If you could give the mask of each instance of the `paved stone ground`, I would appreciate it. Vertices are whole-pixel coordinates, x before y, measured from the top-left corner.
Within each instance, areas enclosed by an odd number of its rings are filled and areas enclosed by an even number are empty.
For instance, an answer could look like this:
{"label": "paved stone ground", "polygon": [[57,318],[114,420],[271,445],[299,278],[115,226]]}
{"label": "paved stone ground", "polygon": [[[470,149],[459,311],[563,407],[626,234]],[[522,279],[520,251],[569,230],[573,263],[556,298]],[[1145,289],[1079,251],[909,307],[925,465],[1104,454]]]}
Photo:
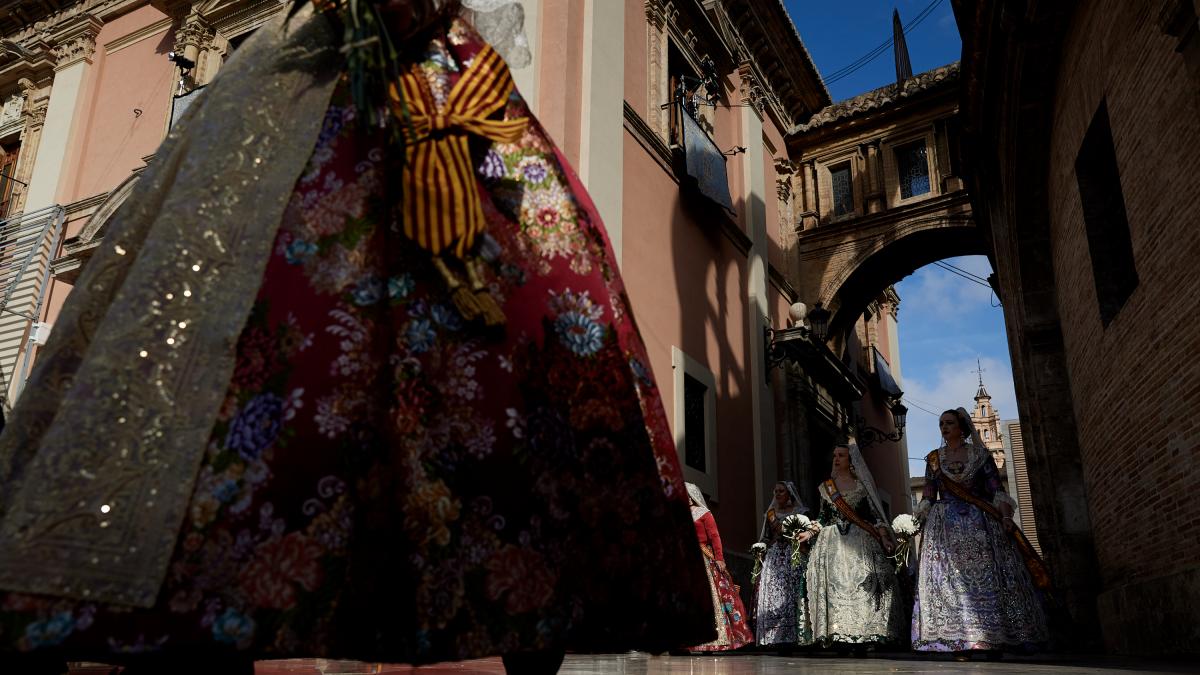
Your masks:
{"label": "paved stone ground", "polygon": [[[1007,657],[1000,662],[976,661],[961,663],[946,657],[925,658],[910,654],[882,654],[859,658],[843,658],[825,654],[786,657],[770,654],[748,654],[705,656],[652,656],[640,653],[617,655],[568,655],[559,675],[816,675],[850,673],[996,673],[1050,675],[1127,675],[1169,673],[1200,673],[1200,665],[1182,661],[1149,661],[1130,658],[1054,656],[1031,658]],[[256,664],[256,675],[505,675],[499,658],[418,667],[323,660],[263,661]],[[72,669],[72,675],[107,675],[111,669],[95,666]]]}

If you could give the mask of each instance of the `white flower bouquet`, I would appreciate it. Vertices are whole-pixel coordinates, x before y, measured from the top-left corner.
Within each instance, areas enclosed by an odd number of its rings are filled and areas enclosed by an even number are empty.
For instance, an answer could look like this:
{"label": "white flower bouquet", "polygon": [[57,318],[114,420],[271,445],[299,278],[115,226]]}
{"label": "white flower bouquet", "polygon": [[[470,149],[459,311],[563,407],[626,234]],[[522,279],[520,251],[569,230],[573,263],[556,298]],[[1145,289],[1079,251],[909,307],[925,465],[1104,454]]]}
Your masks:
{"label": "white flower bouquet", "polygon": [[897,545],[894,553],[891,557],[896,561],[897,570],[907,567],[912,549],[915,536],[920,532],[920,523],[910,514],[905,513],[897,516],[892,523],[892,528],[896,535]]}
{"label": "white flower bouquet", "polygon": [[752,545],[750,551],[754,559],[754,564],[751,576],[751,581],[752,585],[756,585],[759,576],[761,572],[762,563],[767,549],[767,544],[759,542]]}
{"label": "white flower bouquet", "polygon": [[892,523],[892,528],[897,535],[910,538],[916,535],[919,530],[919,525],[915,518],[910,514],[905,513],[897,516]]}
{"label": "white flower bouquet", "polygon": [[791,541],[791,562],[793,567],[798,567],[802,560],[802,551],[801,547],[804,542],[799,537],[806,532],[817,534],[820,530],[820,525],[802,514],[793,514],[784,518],[782,525],[783,536]]}

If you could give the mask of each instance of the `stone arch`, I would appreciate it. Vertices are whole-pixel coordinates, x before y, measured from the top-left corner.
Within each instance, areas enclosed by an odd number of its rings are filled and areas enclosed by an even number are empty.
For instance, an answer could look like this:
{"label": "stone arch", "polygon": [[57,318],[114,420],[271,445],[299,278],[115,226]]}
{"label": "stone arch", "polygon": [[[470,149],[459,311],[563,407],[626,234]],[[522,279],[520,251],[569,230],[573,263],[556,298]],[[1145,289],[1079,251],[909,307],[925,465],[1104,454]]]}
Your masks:
{"label": "stone arch", "polygon": [[858,241],[854,255],[837,267],[823,282],[817,297],[833,314],[830,324],[830,334],[836,336],[849,329],[879,293],[921,267],[942,259],[966,255],[988,255],[990,249],[969,213],[947,214],[943,213],[909,219],[895,225],[884,235]]}

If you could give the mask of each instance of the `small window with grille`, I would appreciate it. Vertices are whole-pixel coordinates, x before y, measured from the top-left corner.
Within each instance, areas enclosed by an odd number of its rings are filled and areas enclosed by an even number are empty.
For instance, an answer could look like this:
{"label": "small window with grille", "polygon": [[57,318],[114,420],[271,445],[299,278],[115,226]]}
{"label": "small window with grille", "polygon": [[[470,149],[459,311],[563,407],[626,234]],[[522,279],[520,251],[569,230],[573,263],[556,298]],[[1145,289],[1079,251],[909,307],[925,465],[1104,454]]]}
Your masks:
{"label": "small window with grille", "polygon": [[830,168],[832,191],[832,198],[833,216],[837,217],[855,213],[851,166],[848,161]]}
{"label": "small window with grille", "polygon": [[930,193],[930,175],[926,144],[924,140],[919,140],[896,147],[895,151],[901,199],[906,199]]}

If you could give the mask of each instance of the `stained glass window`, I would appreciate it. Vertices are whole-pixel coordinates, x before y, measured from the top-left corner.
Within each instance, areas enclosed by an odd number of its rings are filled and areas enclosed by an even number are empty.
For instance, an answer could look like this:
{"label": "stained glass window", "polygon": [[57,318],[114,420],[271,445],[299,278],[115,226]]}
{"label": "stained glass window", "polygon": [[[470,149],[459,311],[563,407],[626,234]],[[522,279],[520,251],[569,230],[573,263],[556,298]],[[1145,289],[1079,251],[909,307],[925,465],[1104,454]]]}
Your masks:
{"label": "stained glass window", "polygon": [[902,200],[930,192],[930,180],[925,140],[919,140],[896,148],[896,154],[901,194]]}
{"label": "stained glass window", "polygon": [[684,378],[684,423],[685,445],[685,461],[688,466],[701,472],[706,472],[706,436],[705,403],[708,387],[697,379],[685,373]]}
{"label": "stained glass window", "polygon": [[853,189],[852,185],[850,163],[844,163],[830,169],[831,174],[833,197],[833,216],[841,216],[854,212]]}

